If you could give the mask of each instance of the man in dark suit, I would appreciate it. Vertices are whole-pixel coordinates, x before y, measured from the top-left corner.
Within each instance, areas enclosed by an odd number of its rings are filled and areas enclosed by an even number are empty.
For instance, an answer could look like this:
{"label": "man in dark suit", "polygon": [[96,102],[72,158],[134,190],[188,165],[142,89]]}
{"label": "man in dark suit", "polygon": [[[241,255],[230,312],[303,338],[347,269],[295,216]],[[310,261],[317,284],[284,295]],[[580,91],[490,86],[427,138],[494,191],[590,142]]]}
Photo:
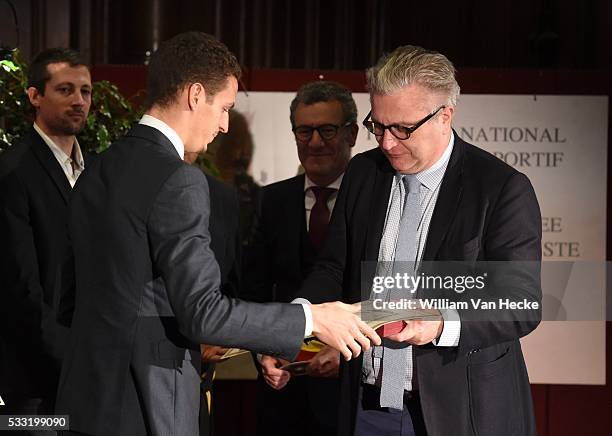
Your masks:
{"label": "man in dark suit", "polygon": [[368,336],[378,343],[379,338],[355,313],[351,307],[338,302],[320,306],[246,303],[220,294],[219,268],[210,249],[208,185],[200,170],[182,161],[185,152],[200,152],[218,134],[228,130],[228,112],[235,102],[240,68],[234,56],[216,39],[203,33],[189,31],[164,42],[153,55],[149,65],[147,89],[148,108],[140,123],[93,163],[75,190],[70,207],[69,224],[75,262],[75,305],[69,342],[64,358],[58,392],[56,412],[69,415],[71,431],[99,435],[194,435],[198,434],[200,363],[199,344],[239,347],[291,359],[296,354],[305,335],[312,333],[350,358],[369,346]]}
{"label": "man in dark suit", "polygon": [[[404,46],[383,57],[367,74],[372,108],[364,123],[379,143],[379,148],[354,156],[345,174],[332,217],[327,242],[311,275],[306,279],[301,293],[315,303],[340,298],[349,303],[371,298],[373,272],[365,269],[364,261],[375,263],[378,273],[387,260],[423,272],[426,263],[445,261],[500,261],[506,266],[490,277],[486,290],[514,301],[525,298],[532,303],[540,303],[541,222],[539,208],[533,188],[525,176],[484,151],[459,139],[451,126],[459,90],[453,66],[445,56],[413,46]],[[440,319],[408,321],[401,331],[384,338],[384,344],[341,367],[341,401],[339,434],[346,435],[535,435],[535,426],[527,373],[518,339],[536,328],[542,315],[537,305],[528,310],[498,310],[495,318],[475,309],[451,308],[442,311]],[[390,289],[386,298],[397,299],[397,289]],[[428,299],[427,290],[419,290],[417,296]],[[459,287],[445,293],[459,295]]]}
{"label": "man in dark suit", "polygon": [[[239,227],[239,205],[236,190],[212,176],[205,173],[209,187],[210,203],[210,209],[209,230],[211,239],[210,247],[219,266],[220,276],[220,291],[225,295],[238,298],[241,280],[241,241]],[[201,393],[199,418],[200,436],[214,435],[213,427],[212,406],[212,387],[214,379],[215,365],[228,349],[215,345],[201,344],[200,348],[202,361],[201,378]],[[193,164],[197,161],[198,153],[185,153],[184,161]]]}
{"label": "man in dark suit", "polygon": [[67,248],[68,240],[66,227],[68,203],[74,183],[89,162],[87,153],[82,151],[75,136],[84,127],[90,106],[92,85],[89,71],[75,51],[59,48],[46,50],[35,57],[30,66],[27,92],[29,100],[35,110],[34,125],[18,142],[0,155],[0,274],[2,285],[0,299],[1,341],[0,391],[6,403],[2,410],[12,413],[53,413],[61,357],[68,332],[55,321],[57,290],[62,280],[60,273],[60,261]]}
{"label": "man in dark suit", "polygon": [[[241,280],[240,260],[241,256],[241,241],[239,227],[239,206],[237,193],[233,188],[207,174],[206,174],[210,195],[210,210],[209,231],[211,235],[210,247],[219,266],[220,274],[220,291],[225,295],[238,298]],[[201,379],[200,418],[200,436],[214,435],[212,408],[213,401],[212,390],[215,373],[215,366],[229,349],[215,345],[201,344],[200,348],[202,361]]]}
{"label": "man in dark suit", "polygon": [[[303,280],[311,270],[325,235],[329,218],[358,133],[356,105],[349,90],[336,82],[318,81],[306,84],[299,89],[290,107],[290,120],[295,136],[298,156],[306,173],[267,186],[262,191],[261,211],[251,256],[255,264],[247,268],[244,275],[245,291],[255,301],[292,301]],[[262,373],[258,379],[257,410],[257,431],[259,435],[332,435],[336,433],[338,390],[337,370],[339,362],[339,353],[332,349],[324,349],[313,358],[306,376],[289,379],[290,374],[277,368],[286,362],[267,356],[261,357]]]}

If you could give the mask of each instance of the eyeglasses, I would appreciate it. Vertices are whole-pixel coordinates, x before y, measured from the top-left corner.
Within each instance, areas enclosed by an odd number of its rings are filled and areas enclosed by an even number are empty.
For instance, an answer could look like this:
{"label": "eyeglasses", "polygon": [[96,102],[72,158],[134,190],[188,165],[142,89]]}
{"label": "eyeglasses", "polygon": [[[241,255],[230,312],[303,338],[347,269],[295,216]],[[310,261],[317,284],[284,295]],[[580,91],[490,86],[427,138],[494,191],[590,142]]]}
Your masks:
{"label": "eyeglasses", "polygon": [[436,115],[438,112],[447,107],[444,105],[439,107],[414,125],[410,127],[395,124],[388,126],[371,120],[371,110],[364,119],[363,124],[367,129],[371,133],[378,137],[382,137],[387,129],[390,131],[393,136],[400,140],[406,140],[421,126]]}
{"label": "eyeglasses", "polygon": [[325,124],[317,126],[295,126],[292,130],[297,140],[304,142],[308,142],[312,137],[314,131],[316,130],[321,138],[324,140],[330,140],[336,137],[337,133],[340,128],[348,126],[352,124],[351,122],[348,122],[343,125]]}

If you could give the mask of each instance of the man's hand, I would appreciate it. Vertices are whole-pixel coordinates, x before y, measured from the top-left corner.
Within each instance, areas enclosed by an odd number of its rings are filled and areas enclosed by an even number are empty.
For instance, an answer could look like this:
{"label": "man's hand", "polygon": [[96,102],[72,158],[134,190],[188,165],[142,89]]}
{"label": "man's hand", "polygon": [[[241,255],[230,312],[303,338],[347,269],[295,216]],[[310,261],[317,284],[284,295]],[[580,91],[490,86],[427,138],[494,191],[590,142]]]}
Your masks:
{"label": "man's hand", "polygon": [[407,321],[407,324],[401,332],[386,337],[392,341],[409,343],[415,345],[423,345],[431,342],[440,336],[442,332],[444,324],[443,318],[438,320],[415,320]]}
{"label": "man's hand", "polygon": [[277,390],[283,389],[290,379],[292,375],[288,372],[280,369],[279,368],[289,363],[288,361],[282,359],[269,356],[262,356],[260,363],[262,367],[262,371],[265,380],[268,385]]}
{"label": "man's hand", "polygon": [[212,345],[200,344],[200,350],[201,358],[202,362],[213,363],[219,362],[223,356],[228,350],[228,348],[224,348],[217,346]]}
{"label": "man's hand", "polygon": [[313,333],[317,338],[340,352],[346,360],[359,356],[360,352],[369,350],[370,342],[376,345],[380,345],[381,339],[375,331],[360,319],[357,313],[361,310],[358,305],[350,305],[338,302],[320,304],[311,306],[313,321]]}
{"label": "man's hand", "polygon": [[313,377],[338,377],[340,360],[340,353],[332,347],[326,346],[311,359],[306,369],[306,374]]}

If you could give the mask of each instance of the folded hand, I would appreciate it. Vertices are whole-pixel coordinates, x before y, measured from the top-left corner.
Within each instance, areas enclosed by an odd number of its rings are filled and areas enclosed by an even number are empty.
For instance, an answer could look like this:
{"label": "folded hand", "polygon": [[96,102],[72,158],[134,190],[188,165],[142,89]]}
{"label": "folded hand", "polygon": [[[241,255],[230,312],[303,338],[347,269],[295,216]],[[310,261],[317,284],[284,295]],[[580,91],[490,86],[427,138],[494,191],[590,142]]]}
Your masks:
{"label": "folded hand", "polygon": [[214,363],[219,361],[228,350],[229,349],[218,346],[202,344],[200,346],[200,351],[202,362]]}
{"label": "folded hand", "polygon": [[290,363],[283,359],[267,356],[262,356],[260,362],[264,379],[268,385],[277,390],[283,389],[290,379],[291,375],[289,372],[279,369],[280,367]]}

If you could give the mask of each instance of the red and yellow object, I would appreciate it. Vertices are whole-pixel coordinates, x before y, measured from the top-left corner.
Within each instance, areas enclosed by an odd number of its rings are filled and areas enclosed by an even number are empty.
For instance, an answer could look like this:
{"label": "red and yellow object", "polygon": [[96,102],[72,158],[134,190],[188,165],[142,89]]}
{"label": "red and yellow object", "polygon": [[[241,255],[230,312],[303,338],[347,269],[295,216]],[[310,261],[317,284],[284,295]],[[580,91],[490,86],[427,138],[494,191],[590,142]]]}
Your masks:
{"label": "red and yellow object", "polygon": [[315,354],[322,350],[325,344],[315,339],[307,342],[303,344],[297,357],[294,361],[307,361],[313,358]]}
{"label": "red and yellow object", "polygon": [[375,329],[376,332],[381,338],[390,336],[396,334],[400,332],[404,329],[407,324],[404,320],[398,320],[400,321],[395,321],[387,323]]}
{"label": "red and yellow object", "polygon": [[[325,344],[315,339],[313,339],[303,344],[294,362],[301,362],[308,361],[313,358],[316,354],[324,348]],[[401,332],[407,324],[404,320],[389,322],[375,329],[377,333],[380,337],[386,337]]]}

